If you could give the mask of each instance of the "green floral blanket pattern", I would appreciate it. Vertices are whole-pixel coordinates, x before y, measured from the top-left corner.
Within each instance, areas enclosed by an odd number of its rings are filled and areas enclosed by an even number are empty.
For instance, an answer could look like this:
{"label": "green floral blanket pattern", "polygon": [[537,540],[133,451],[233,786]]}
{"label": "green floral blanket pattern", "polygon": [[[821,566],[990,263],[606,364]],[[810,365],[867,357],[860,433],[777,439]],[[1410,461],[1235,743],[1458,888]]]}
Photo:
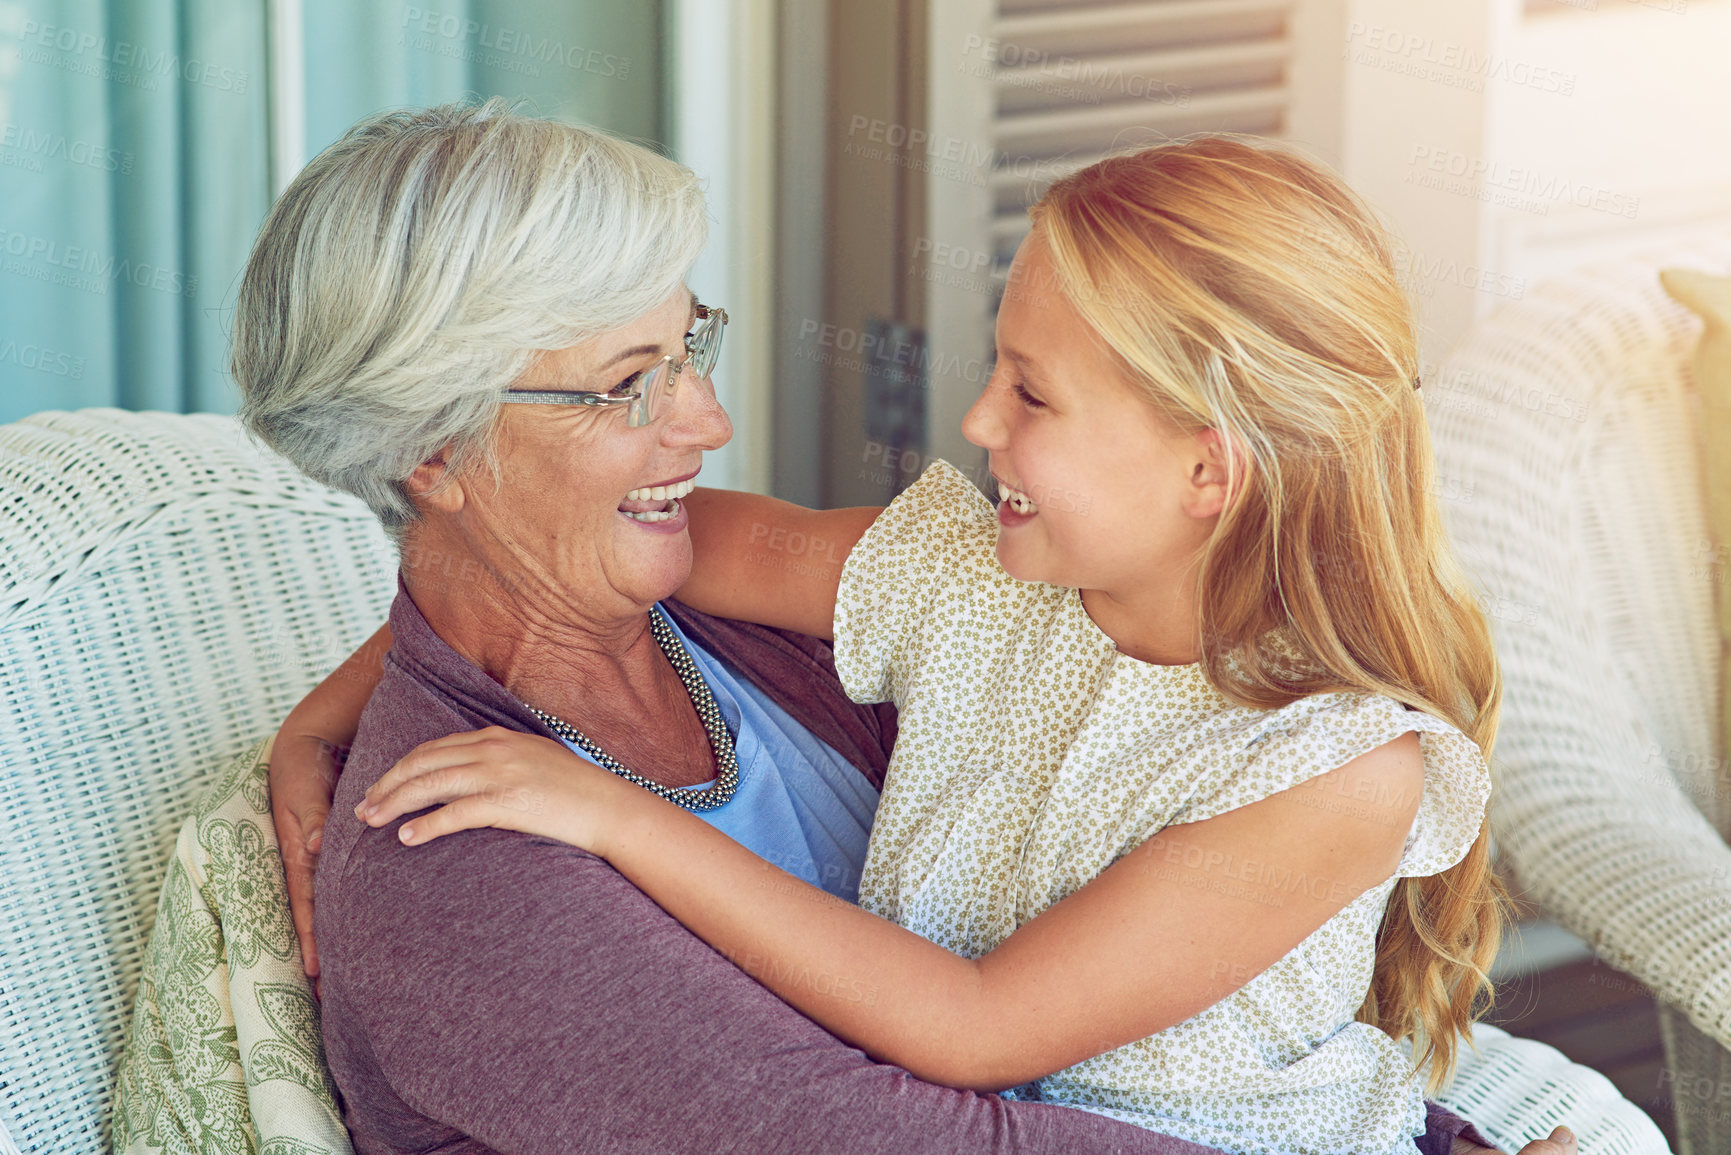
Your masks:
{"label": "green floral blanket pattern", "polygon": [[305,977],[288,907],[284,873],[268,804],[268,740],[236,759],[198,803],[180,831],[158,905],[116,1090],[113,1130],[114,1155],[353,1155],[324,1059],[317,1004]]}

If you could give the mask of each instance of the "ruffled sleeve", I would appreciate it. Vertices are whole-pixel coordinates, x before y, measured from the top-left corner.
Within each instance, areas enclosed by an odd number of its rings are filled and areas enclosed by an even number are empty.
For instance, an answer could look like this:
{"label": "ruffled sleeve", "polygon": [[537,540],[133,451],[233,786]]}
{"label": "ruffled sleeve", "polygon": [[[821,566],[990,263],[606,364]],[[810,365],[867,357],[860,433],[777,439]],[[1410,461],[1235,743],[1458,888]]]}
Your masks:
{"label": "ruffled sleeve", "polygon": [[[1314,695],[1268,714],[1246,729],[1241,739],[1242,769],[1226,776],[1213,791],[1200,791],[1178,821],[1200,821],[1304,784],[1410,731],[1418,733],[1425,763],[1424,792],[1395,877],[1420,877],[1438,873],[1460,861],[1477,838],[1484,823],[1490,791],[1490,770],[1477,744],[1452,724],[1422,711],[1411,710],[1388,696],[1357,692]],[[1317,807],[1339,812],[1369,805],[1388,805],[1387,797],[1359,797],[1318,787],[1312,800]]]}
{"label": "ruffled sleeve", "polygon": [[835,665],[845,690],[856,703],[894,701],[898,672],[906,660],[909,644],[945,589],[955,589],[960,569],[997,568],[995,557],[996,520],[990,505],[978,489],[948,462],[936,461],[880,514],[848,555],[838,589],[833,627]]}

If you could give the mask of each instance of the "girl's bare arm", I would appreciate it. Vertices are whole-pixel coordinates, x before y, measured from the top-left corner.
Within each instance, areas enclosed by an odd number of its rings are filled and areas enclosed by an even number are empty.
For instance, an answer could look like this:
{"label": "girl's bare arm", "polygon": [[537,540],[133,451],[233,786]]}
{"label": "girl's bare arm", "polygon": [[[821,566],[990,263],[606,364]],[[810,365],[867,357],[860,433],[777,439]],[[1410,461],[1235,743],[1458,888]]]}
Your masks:
{"label": "girl's bare arm", "polygon": [[[1423,761],[1416,735],[1408,734],[1308,784],[1216,817],[1162,831],[1078,891],[1027,923],[978,961],[962,958],[772,867],[692,815],[676,812],[677,827],[666,821],[668,805],[650,797],[606,848],[610,862],[679,920],[810,1017],[873,1055],[932,1081],[992,1092],[1020,1084],[1171,1027],[1219,1001],[1281,958],[1363,892],[1386,879],[1399,861],[1422,792]],[[1307,880],[1299,889],[1235,885],[1230,869],[1249,860],[1274,866],[1276,877]],[[1388,804],[1338,813],[1314,806],[1315,791],[1338,788],[1352,798],[1384,798]]]}
{"label": "girl's bare arm", "polygon": [[843,566],[853,546],[882,511],[878,506],[815,511],[770,497],[733,491],[698,488],[687,497],[694,562],[691,576],[675,596],[702,612],[796,631],[832,640],[835,603]]}
{"label": "girl's bare arm", "polygon": [[[369,791],[360,816],[375,827],[438,803],[450,803],[402,824],[398,834],[411,845],[475,826],[497,826],[564,840],[604,857],[684,925],[815,1021],[874,1056],[932,1081],[984,1091],[1015,1086],[1170,1027],[1223,999],[1282,957],[1360,894],[1387,879],[1398,863],[1422,793],[1424,767],[1417,736],[1409,733],[1299,787],[1212,818],[1165,829],[977,959],[964,958],[775,868],[700,818],[581,760],[547,739],[492,728],[428,742],[399,762]],[[1355,806],[1317,806],[1318,792],[1338,791]]]}
{"label": "girl's bare arm", "polygon": [[307,975],[315,980],[320,970],[313,932],[313,876],[339,769],[339,754],[352,744],[361,712],[382,674],[382,658],[393,642],[388,624],[377,631],[290,712],[271,746],[269,776],[272,812],[284,865],[291,911]]}

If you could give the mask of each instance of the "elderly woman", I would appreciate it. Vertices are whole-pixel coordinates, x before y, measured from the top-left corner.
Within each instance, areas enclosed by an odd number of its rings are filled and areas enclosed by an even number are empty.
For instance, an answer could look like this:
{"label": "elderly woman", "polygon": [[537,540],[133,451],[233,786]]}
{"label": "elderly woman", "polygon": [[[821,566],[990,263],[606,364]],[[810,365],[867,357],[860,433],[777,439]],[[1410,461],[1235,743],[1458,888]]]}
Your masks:
{"label": "elderly woman", "polygon": [[[251,428],[311,475],[366,500],[401,546],[401,578],[380,682],[364,654],[290,718],[278,749],[304,772],[277,783],[284,848],[295,855],[312,743],[370,691],[318,850],[316,925],[326,1052],[358,1151],[1204,1152],[1202,1148],[1094,1114],[931,1085],[870,1059],[802,1017],[749,977],[754,960],[718,956],[599,859],[558,842],[487,828],[411,849],[353,816],[355,802],[399,758],[425,740],[493,725],[562,739],[605,767],[699,814],[762,856],[844,900],[853,898],[892,732],[885,719],[843,697],[821,642],[701,615],[667,600],[685,581],[693,556],[685,501],[703,458],[732,432],[707,380],[727,316],[694,300],[683,281],[706,236],[698,182],[682,166],[601,133],[519,117],[492,103],[382,115],[364,122],[305,168],[270,214],[246,272],[235,320],[235,368]],[[1443,1152],[1465,1123],[1437,1110],[1426,1142]],[[811,975],[841,999],[875,996],[847,975]]]}

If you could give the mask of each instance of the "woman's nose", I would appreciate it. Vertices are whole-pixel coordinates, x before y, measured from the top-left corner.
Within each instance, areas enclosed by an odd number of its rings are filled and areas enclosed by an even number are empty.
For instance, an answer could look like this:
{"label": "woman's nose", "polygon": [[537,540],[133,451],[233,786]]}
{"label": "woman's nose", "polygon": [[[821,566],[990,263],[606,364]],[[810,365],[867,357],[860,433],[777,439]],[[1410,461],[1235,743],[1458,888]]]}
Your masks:
{"label": "woman's nose", "polygon": [[719,448],[731,439],[733,431],[731,420],[716,398],[712,381],[686,370],[668,402],[671,410],[663,430],[663,443],[671,446],[692,447],[707,451]]}

